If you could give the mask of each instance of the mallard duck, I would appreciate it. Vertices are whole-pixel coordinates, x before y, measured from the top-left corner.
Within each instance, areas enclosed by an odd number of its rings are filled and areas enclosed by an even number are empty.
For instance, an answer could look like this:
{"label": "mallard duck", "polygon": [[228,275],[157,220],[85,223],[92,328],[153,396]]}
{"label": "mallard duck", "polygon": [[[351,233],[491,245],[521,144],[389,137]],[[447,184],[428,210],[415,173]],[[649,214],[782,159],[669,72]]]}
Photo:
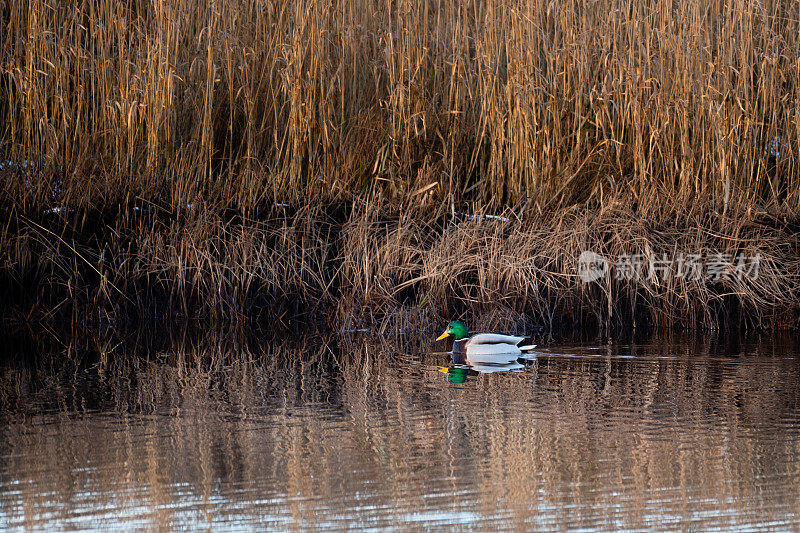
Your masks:
{"label": "mallard duck", "polygon": [[501,334],[483,333],[468,337],[468,329],[463,322],[457,320],[449,323],[446,330],[436,340],[441,340],[451,336],[454,338],[453,349],[453,360],[464,358],[474,361],[476,357],[501,355],[517,356],[521,355],[526,351],[534,349],[537,345],[518,346],[527,337],[521,337]]}

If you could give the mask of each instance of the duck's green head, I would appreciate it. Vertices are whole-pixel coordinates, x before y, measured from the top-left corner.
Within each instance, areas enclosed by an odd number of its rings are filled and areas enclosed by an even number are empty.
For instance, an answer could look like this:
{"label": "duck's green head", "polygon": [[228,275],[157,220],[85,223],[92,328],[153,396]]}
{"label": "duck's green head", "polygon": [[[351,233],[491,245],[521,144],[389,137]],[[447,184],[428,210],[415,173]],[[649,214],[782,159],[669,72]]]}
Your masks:
{"label": "duck's green head", "polygon": [[436,340],[441,340],[446,338],[451,335],[455,340],[459,340],[468,337],[468,331],[466,325],[462,322],[457,320],[449,323],[446,329],[443,334],[439,336]]}

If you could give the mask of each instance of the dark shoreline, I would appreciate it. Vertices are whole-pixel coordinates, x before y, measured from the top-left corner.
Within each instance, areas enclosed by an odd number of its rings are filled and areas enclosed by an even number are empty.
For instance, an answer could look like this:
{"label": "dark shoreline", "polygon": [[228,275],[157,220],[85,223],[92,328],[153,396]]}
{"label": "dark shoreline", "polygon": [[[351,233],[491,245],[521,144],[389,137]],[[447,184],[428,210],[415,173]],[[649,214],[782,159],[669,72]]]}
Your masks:
{"label": "dark shoreline", "polygon": [[[90,328],[148,323],[168,324],[197,321],[207,324],[312,323],[331,329],[399,329],[457,316],[482,326],[553,331],[580,327],[606,331],[616,328],[742,329],[795,329],[800,309],[800,244],[795,223],[765,213],[671,213],[645,218],[626,208],[601,208],[580,212],[570,207],[537,217],[517,218],[511,210],[495,216],[457,214],[340,203],[315,210],[276,209],[247,215],[231,210],[199,209],[177,213],[124,209],[8,217],[0,274],[0,289],[6,296],[0,312],[1,323],[12,325],[70,322]],[[607,275],[588,283],[579,277],[580,255],[588,249],[608,258],[727,257],[730,263],[714,278],[682,279],[674,261],[661,273],[645,262],[637,276],[619,275],[620,262],[610,263]],[[758,257],[757,271],[737,270],[736,257]]]}

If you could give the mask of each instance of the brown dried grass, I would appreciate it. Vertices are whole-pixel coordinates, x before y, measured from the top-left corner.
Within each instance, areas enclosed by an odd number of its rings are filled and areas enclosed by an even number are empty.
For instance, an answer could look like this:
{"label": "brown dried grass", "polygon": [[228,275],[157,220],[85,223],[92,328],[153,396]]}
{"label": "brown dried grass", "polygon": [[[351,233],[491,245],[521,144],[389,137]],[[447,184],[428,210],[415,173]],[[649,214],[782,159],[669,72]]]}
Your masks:
{"label": "brown dried grass", "polygon": [[[787,207],[799,206],[796,178],[800,125],[800,6],[790,1],[700,0],[669,4],[608,0],[593,3],[497,0],[327,3],[315,0],[198,2],[185,0],[116,2],[89,0],[68,5],[52,0],[0,3],[0,125],[0,156],[12,160],[34,159],[42,173],[31,188],[18,178],[2,182],[6,201],[28,213],[46,208],[60,179],[59,205],[92,207],[145,200],[176,208],[200,200],[248,210],[276,201],[299,203],[347,200],[375,190],[385,198],[407,198],[448,203],[473,200],[494,207],[520,205],[539,214],[555,205],[603,199],[617,190],[631,191],[639,210],[648,213],[668,203],[688,207],[699,201],[725,211],[738,202],[774,201],[785,192]],[[775,162],[763,157],[767,142],[779,134],[782,139]],[[789,187],[781,193],[776,177],[788,175]]]}
{"label": "brown dried grass", "polygon": [[[360,247],[354,243],[347,247],[346,265],[371,265],[371,271],[351,270],[347,279],[357,279],[350,287],[357,296],[378,306],[408,302],[433,308],[444,316],[466,316],[476,324],[487,321],[518,331],[527,321],[548,327],[592,322],[596,325],[631,324],[709,328],[743,326],[794,325],[800,297],[800,243],[794,230],[763,213],[704,214],[703,209],[644,219],[620,202],[607,208],[584,211],[569,209],[553,212],[550,216],[504,222],[491,219],[468,220],[413,232],[403,220],[384,224],[381,231],[372,223],[355,224],[364,232],[372,231]],[[699,280],[677,275],[676,265],[667,277],[650,269],[648,258],[674,257],[700,254],[703,262],[718,254],[746,257],[759,256],[757,276],[738,276],[730,266],[718,281],[703,273]],[[578,257],[588,249],[612,261],[621,256],[644,255],[641,276],[621,280],[614,266],[598,282],[586,283],[578,277]]]}
{"label": "brown dried grass", "polygon": [[[88,0],[69,5],[52,0],[0,3],[0,160],[36,162],[35,169],[5,166],[0,172],[0,248],[3,284],[14,292],[16,319],[52,315],[54,309],[95,309],[102,320],[158,306],[155,315],[203,316],[240,321],[258,307],[283,301],[296,314],[316,314],[336,302],[338,320],[377,322],[399,306],[430,306],[445,315],[500,313],[512,325],[525,315],[544,325],[590,320],[602,325],[644,317],[648,323],[719,326],[730,320],[756,325],[793,323],[797,307],[798,249],[793,225],[800,202],[796,175],[800,127],[800,4],[717,0],[662,4],[609,0],[592,3],[500,0],[322,3],[315,0],[166,2]],[[757,281],[608,280],[583,286],[575,277],[577,257],[584,249],[614,257],[622,253],[762,253],[762,271]],[[467,220],[456,213],[506,212],[510,222]],[[767,156],[769,140],[779,138],[776,157]]]}

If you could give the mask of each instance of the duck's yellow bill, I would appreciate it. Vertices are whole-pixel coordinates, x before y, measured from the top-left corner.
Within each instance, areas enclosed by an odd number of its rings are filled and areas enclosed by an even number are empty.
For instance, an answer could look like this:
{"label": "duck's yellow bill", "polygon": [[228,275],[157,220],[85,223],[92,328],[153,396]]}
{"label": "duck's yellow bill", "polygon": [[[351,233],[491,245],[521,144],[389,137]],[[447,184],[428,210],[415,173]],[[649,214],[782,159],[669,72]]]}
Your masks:
{"label": "duck's yellow bill", "polygon": [[448,374],[450,370],[450,368],[449,367],[445,367],[439,366],[437,371]]}
{"label": "duck's yellow bill", "polygon": [[437,341],[444,339],[450,336],[450,333],[446,332],[443,333],[443,334],[439,336],[436,340]]}

